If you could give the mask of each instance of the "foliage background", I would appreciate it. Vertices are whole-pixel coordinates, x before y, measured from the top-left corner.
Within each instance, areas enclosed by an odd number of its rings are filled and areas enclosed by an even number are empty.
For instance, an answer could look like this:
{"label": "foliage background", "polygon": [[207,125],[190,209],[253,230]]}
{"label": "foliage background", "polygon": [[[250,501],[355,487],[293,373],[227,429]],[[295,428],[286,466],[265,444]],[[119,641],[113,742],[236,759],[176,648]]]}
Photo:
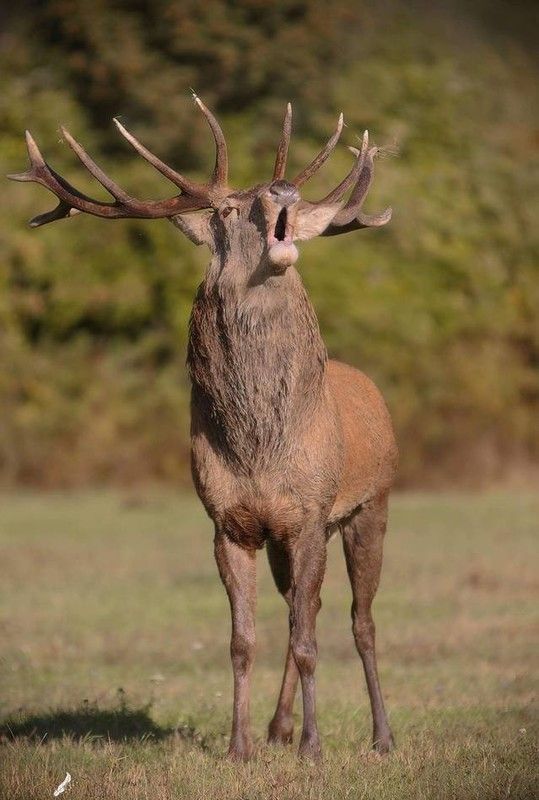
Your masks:
{"label": "foliage background", "polygon": [[[220,116],[229,141],[234,185],[245,186],[270,176],[285,101],[293,100],[295,115],[291,170],[304,165],[327,137],[341,108],[345,112],[347,144],[367,126],[378,143],[398,146],[399,157],[379,162],[369,208],[394,205],[394,219],[388,228],[305,244],[300,268],[316,308],[330,354],[361,367],[379,383],[391,408],[401,448],[401,483],[421,485],[498,481],[533,474],[539,453],[539,353],[537,240],[532,220],[537,191],[537,71],[532,38],[536,22],[532,4],[524,3],[319,0],[151,1],[21,0],[0,12],[0,92],[1,173],[20,171],[25,163],[23,129],[30,128],[55,168],[84,190],[102,196],[82,172],[57,130],[62,122],[127,189],[140,196],[165,196],[171,187],[138,160],[113,131],[110,117],[118,115],[153,150],[193,177],[207,176],[213,157],[210,137],[190,98],[191,85]],[[207,259],[166,222],[105,221],[79,217],[29,232],[24,221],[53,205],[40,187],[3,182],[0,200],[0,478],[4,484],[29,483],[51,487],[103,482],[182,481],[188,474],[188,384],[184,363],[189,309]],[[307,190],[314,199],[339,180],[349,163],[344,146]]]}

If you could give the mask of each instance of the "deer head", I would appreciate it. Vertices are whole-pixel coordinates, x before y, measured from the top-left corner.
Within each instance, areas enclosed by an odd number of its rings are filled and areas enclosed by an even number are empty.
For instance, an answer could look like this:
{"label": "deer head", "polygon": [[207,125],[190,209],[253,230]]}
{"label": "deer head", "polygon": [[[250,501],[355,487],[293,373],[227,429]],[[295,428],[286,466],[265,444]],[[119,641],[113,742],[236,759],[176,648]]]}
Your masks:
{"label": "deer head", "polygon": [[291,133],[292,109],[289,103],[285,115],[272,180],[249,189],[236,191],[228,187],[228,158],[225,138],[217,119],[195,94],[194,100],[209,123],[216,144],[216,159],[212,177],[203,185],[189,180],[156,157],[114,118],[118,130],[141,156],[180,189],[180,194],[166,200],[144,201],[132,197],[108,177],[64,127],[60,129],[68,144],[88,171],[114,198],[113,202],[97,201],[82,193],[70,184],[47,163],[30,133],[25,133],[31,169],[23,173],[8,175],[11,180],[40,183],[60,199],[56,209],[31,219],[30,226],[36,227],[83,212],[105,218],[168,218],[196,244],[207,244],[213,253],[229,261],[231,254],[240,255],[245,266],[255,270],[262,264],[267,274],[281,274],[299,258],[294,241],[310,239],[318,235],[331,236],[358,229],[385,225],[391,218],[391,208],[377,215],[364,214],[362,206],[372,180],[376,147],[369,147],[366,130],[360,148],[349,148],[354,156],[353,166],[338,186],[317,203],[301,199],[299,190],[327,159],[337,144],[343,127],[342,113],[335,131],[325,146],[309,165],[290,181],[284,178]]}

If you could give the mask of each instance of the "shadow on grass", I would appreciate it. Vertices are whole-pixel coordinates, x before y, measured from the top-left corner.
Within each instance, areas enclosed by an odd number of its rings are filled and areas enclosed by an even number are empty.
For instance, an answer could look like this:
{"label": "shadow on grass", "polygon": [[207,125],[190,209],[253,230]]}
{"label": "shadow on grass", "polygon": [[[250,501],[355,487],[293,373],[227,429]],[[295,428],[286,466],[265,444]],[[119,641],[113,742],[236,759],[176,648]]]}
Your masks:
{"label": "shadow on grass", "polygon": [[45,743],[51,740],[67,737],[79,742],[89,742],[102,740],[117,742],[135,741],[144,742],[157,742],[172,737],[186,741],[205,751],[209,749],[209,741],[190,722],[171,728],[159,726],[150,716],[150,705],[135,708],[129,707],[122,698],[120,704],[115,708],[103,709],[86,701],[79,707],[71,710],[58,709],[45,713],[26,715],[19,713],[0,721],[0,743],[24,739],[36,743]]}

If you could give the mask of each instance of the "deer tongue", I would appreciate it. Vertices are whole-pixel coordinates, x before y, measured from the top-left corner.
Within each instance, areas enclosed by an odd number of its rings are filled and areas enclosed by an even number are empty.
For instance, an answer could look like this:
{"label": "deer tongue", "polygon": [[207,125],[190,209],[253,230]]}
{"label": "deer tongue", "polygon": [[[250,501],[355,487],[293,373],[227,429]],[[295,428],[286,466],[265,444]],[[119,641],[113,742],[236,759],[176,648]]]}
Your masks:
{"label": "deer tongue", "polygon": [[268,251],[268,255],[270,262],[283,273],[286,268],[292,265],[297,261],[299,254],[295,245],[291,242],[278,241],[269,247]]}

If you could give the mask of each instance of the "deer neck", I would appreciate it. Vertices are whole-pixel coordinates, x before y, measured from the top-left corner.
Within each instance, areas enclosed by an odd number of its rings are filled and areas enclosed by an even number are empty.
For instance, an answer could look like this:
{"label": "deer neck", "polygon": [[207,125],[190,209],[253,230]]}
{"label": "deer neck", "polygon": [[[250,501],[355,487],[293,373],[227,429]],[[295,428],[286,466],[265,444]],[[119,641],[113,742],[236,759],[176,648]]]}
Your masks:
{"label": "deer neck", "polygon": [[320,335],[317,319],[298,273],[291,267],[282,275],[268,275],[262,260],[254,270],[216,256],[196,297],[191,317],[188,362],[193,388],[193,413],[214,445],[240,468],[248,471],[269,466],[286,454],[298,431],[312,418],[322,395],[327,354]]}

